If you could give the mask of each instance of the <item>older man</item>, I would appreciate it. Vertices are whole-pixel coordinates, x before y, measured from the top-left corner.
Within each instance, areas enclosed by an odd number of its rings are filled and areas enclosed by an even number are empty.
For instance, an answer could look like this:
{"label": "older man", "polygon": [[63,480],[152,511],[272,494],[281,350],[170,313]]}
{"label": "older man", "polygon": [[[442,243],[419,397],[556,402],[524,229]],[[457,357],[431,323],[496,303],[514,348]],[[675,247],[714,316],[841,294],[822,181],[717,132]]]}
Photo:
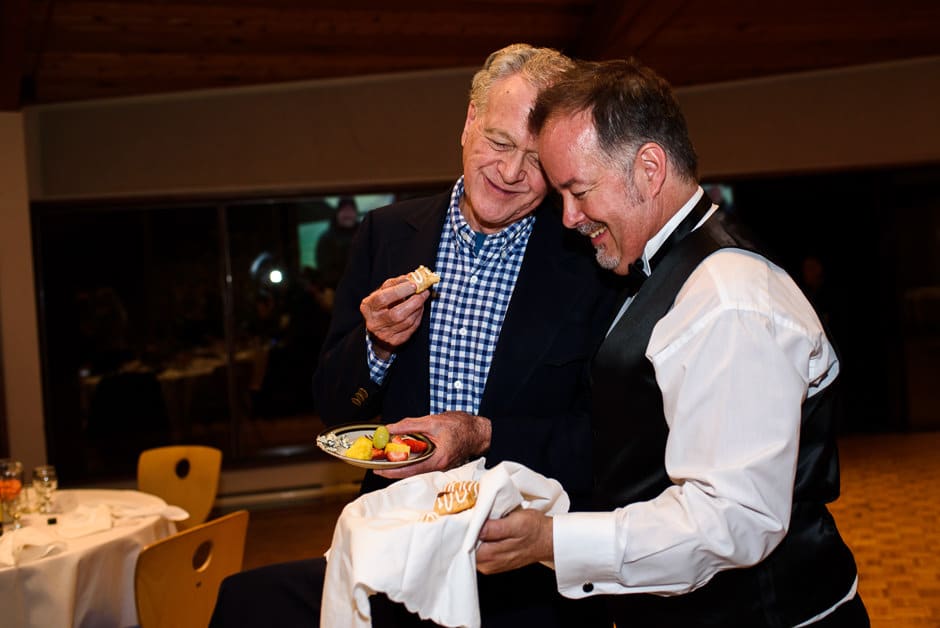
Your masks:
{"label": "older man", "polygon": [[[575,503],[591,489],[591,470],[586,367],[610,318],[616,293],[591,259],[590,247],[562,225],[559,206],[546,202],[548,189],[526,121],[539,90],[549,86],[572,62],[556,51],[516,43],[492,54],[474,77],[462,135],[463,174],[448,192],[428,198],[405,201],[369,213],[360,224],[346,271],[337,289],[333,318],[313,385],[320,414],[328,424],[380,420],[390,423],[390,432],[423,432],[435,443],[435,453],[426,461],[377,476],[369,471],[363,483],[364,492],[385,486],[390,479],[458,466],[471,457],[485,456],[489,466],[510,459],[561,481]],[[318,617],[324,562],[316,559],[268,567],[225,581],[213,625],[286,625]],[[483,627],[592,625],[590,604],[572,604],[556,593],[552,571],[538,564],[519,572],[479,578],[478,587]],[[375,626],[414,625],[418,618],[376,596],[371,609]],[[442,276],[434,290],[416,294],[407,274],[423,264]],[[244,600],[259,596],[268,600],[259,618]]]}
{"label": "older man", "polygon": [[857,567],[825,505],[838,497],[839,479],[835,440],[839,360],[814,310],[790,277],[705,196],[696,179],[696,158],[680,108],[668,84],[649,69],[629,61],[583,64],[541,94],[531,120],[548,178],[564,199],[564,223],[592,241],[599,265],[635,281],[592,364],[596,512],[570,513],[550,518],[531,511],[519,511],[483,527],[476,563],[487,574],[539,561],[554,561],[559,590],[568,597],[603,596],[618,626],[868,626],[868,616],[857,593]]}

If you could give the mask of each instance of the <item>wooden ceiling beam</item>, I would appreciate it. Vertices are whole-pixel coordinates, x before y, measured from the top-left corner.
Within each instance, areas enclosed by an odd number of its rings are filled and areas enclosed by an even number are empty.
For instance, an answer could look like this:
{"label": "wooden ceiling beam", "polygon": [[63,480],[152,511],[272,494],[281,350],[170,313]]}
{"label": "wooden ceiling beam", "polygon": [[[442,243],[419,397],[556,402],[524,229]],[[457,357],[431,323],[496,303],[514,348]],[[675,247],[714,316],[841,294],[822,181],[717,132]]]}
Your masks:
{"label": "wooden ceiling beam", "polygon": [[327,55],[282,54],[274,55],[166,54],[131,53],[110,54],[104,53],[46,53],[44,63],[44,79],[59,80],[69,76],[132,81],[147,78],[151,81],[164,79],[170,82],[181,77],[243,75],[247,78],[268,78],[275,81],[282,77],[324,74],[339,75],[363,69],[378,68],[399,71],[422,65],[432,68],[461,67],[467,65],[465,52],[456,51],[442,51],[433,57],[385,56],[379,51],[372,53],[349,54],[339,58]]}
{"label": "wooden ceiling beam", "polygon": [[396,2],[377,9],[364,9],[358,4],[337,9],[324,8],[316,3],[284,8],[270,5],[252,6],[184,3],[136,4],[75,0],[56,4],[56,29],[81,30],[100,35],[124,32],[146,36],[149,32],[165,35],[185,35],[183,29],[205,30],[211,33],[238,33],[267,32],[273,36],[280,32],[305,32],[308,36],[324,33],[355,35],[382,34],[428,34],[471,35],[475,33],[519,33],[519,23],[524,21],[527,34],[532,28],[570,31],[572,17],[584,16],[588,11],[564,6],[534,7],[528,4],[510,3],[495,8],[488,5],[439,3],[434,7],[419,11],[403,10]]}
{"label": "wooden ceiling beam", "polygon": [[23,71],[26,64],[26,35],[29,11],[29,0],[3,0],[0,4],[0,111],[13,111],[21,109],[21,95]]}
{"label": "wooden ceiling beam", "polygon": [[366,55],[347,55],[338,58],[330,55],[265,55],[241,56],[237,55],[125,54],[95,54],[47,53],[44,57],[43,80],[38,87],[37,98],[42,102],[57,102],[95,98],[151,94],[224,87],[237,87],[317,79],[323,79],[393,72],[407,72],[418,66],[441,69],[479,65],[480,59],[476,56],[471,60],[458,51],[442,53],[433,58],[385,57],[379,52]]}
{"label": "wooden ceiling beam", "polygon": [[[314,34],[302,29],[232,33],[223,30],[183,29],[177,34],[170,34],[160,31],[110,32],[103,36],[92,32],[63,28],[60,25],[46,47],[47,52],[158,54],[239,54],[257,56],[272,54],[293,54],[356,55],[364,52],[398,56],[432,58],[458,48],[476,55],[475,63],[482,63],[489,53],[515,40],[508,33],[473,31],[461,36],[459,46],[453,46],[454,35],[431,32],[423,34],[382,33],[352,36],[340,33],[326,33]],[[562,28],[555,29],[545,28],[530,33],[530,41],[537,45],[560,47],[568,45],[569,37]]]}
{"label": "wooden ceiling beam", "polygon": [[595,60],[618,58],[624,58],[640,54],[644,46],[666,25],[678,15],[686,3],[686,0],[646,0],[628,3],[617,0],[598,0],[594,12],[589,19],[572,53],[576,57]]}
{"label": "wooden ceiling beam", "polygon": [[[31,104],[231,86],[479,65],[495,49],[517,40],[557,48],[579,58],[601,59],[637,56],[675,84],[682,85],[896,59],[940,53],[940,4],[934,0],[894,0],[888,5],[879,0],[792,0],[786,5],[738,0],[628,0],[468,0],[454,4],[435,0],[199,0],[0,0],[0,50],[4,56],[0,78],[0,106],[13,107]],[[25,30],[22,25],[24,9],[28,15]]]}

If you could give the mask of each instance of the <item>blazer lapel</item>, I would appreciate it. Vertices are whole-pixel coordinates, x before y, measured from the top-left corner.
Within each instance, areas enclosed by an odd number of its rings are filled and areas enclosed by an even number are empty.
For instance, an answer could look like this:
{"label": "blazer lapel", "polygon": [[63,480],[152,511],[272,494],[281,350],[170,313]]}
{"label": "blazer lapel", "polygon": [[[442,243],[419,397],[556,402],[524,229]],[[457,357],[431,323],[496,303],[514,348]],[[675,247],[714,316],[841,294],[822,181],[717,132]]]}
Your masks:
{"label": "blazer lapel", "polygon": [[559,218],[546,207],[545,211],[540,211],[526,250],[524,259],[497,343],[480,406],[480,413],[485,416],[489,413],[494,414],[508,405],[522,385],[531,377],[536,366],[541,363],[561,327],[562,319],[555,311],[559,307],[558,294],[568,294],[573,301],[584,288],[571,271],[573,265],[565,263],[573,253],[562,248],[560,243],[564,228]]}
{"label": "blazer lapel", "polygon": [[[385,256],[386,271],[385,278],[408,273],[423,263],[433,269],[441,236],[442,222],[449,204],[449,193],[431,198],[408,218],[406,223],[396,235],[390,238],[391,248]],[[425,307],[424,320],[397,359],[401,363],[394,371],[418,376],[406,389],[412,400],[406,407],[423,408],[426,414],[429,408],[430,390],[429,375],[430,333],[430,300]]]}
{"label": "blazer lapel", "polygon": [[442,222],[446,214],[450,193],[434,197],[409,216],[399,232],[390,241],[392,246],[386,261],[389,267],[387,277],[404,274],[423,264],[433,269],[441,236]]}

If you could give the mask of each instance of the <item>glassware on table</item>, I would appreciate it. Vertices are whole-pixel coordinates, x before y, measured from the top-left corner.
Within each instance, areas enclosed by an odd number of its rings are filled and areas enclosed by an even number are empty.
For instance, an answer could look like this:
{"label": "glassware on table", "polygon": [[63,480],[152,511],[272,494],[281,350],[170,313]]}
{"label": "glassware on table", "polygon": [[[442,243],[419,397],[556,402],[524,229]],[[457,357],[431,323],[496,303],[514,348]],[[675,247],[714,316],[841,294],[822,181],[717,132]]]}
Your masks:
{"label": "glassware on table", "polygon": [[0,463],[0,508],[2,508],[2,518],[3,524],[12,526],[14,529],[22,527],[20,520],[22,512],[23,480],[23,467],[21,462],[13,460],[6,460]]}
{"label": "glassware on table", "polygon": [[38,512],[43,513],[48,513],[52,512],[52,501],[54,493],[58,487],[56,471],[54,466],[50,465],[41,465],[34,468],[32,478],[32,486],[34,491],[38,498]]}

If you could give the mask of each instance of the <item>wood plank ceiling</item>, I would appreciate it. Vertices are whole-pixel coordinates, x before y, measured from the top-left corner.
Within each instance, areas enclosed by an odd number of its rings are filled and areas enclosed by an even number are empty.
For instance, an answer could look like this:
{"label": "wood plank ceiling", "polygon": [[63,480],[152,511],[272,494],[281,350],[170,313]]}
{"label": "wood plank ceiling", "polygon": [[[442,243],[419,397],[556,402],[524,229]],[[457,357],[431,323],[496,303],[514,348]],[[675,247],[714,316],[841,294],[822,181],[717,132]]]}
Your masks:
{"label": "wood plank ceiling", "polygon": [[489,52],[516,40],[554,47],[579,58],[600,59],[637,55],[677,86],[893,60],[940,54],[940,3],[935,0],[629,0],[475,0],[471,1],[421,0],[0,0],[0,110],[15,110],[30,105],[310,79],[479,65]]}

